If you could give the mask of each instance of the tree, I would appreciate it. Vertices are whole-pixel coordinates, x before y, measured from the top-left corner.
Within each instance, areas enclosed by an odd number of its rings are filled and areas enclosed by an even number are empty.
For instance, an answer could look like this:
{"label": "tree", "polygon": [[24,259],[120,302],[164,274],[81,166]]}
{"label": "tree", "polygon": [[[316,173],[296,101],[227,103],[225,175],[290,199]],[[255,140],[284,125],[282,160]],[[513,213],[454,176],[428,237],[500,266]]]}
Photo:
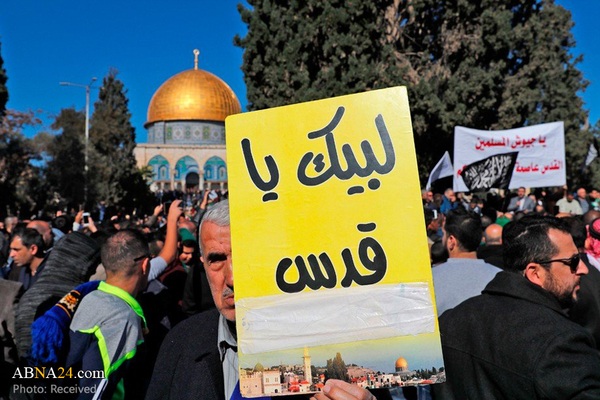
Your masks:
{"label": "tree", "polygon": [[133,150],[135,146],[135,131],[130,122],[131,115],[128,108],[127,92],[122,82],[117,77],[117,70],[111,69],[103,81],[98,100],[94,105],[94,112],[91,119],[90,139],[91,147],[89,162],[90,166],[88,177],[90,184],[90,191],[88,199],[88,206],[95,200],[105,200],[108,205],[119,205],[131,209],[147,202],[151,195],[142,171],[137,168]]}
{"label": "tree", "polygon": [[[8,95],[8,91],[6,86],[7,78],[6,72],[3,67],[3,60],[0,52],[0,118],[2,118],[5,114],[6,109],[6,105],[8,101],[9,96]],[[1,43],[0,45],[0,49],[1,51]]]}
{"label": "tree", "polygon": [[233,42],[244,49],[243,69],[248,90],[249,109],[253,110],[397,85],[406,85],[408,89],[421,181],[425,181],[432,167],[447,149],[452,153],[454,127],[459,125],[482,129],[505,129],[561,120],[565,122],[568,179],[574,184],[580,180],[578,171],[590,136],[585,125],[587,114],[578,94],[588,85],[576,65],[582,60],[569,54],[576,44],[570,31],[573,24],[570,13],[550,0],[510,0],[502,2],[487,0],[476,2],[445,0],[367,0],[363,1],[321,0],[291,1],[249,0],[252,10],[239,6],[242,19],[248,26],[248,33],[244,38],[236,37]]}
{"label": "tree", "polygon": [[24,126],[35,126],[41,123],[32,111],[22,112],[11,110],[6,110],[0,128],[0,215],[10,215],[29,214],[38,204],[38,199],[36,195],[40,193],[36,189],[41,182],[39,169],[30,162],[39,158],[32,141],[24,136],[23,131]]}
{"label": "tree", "polygon": [[342,358],[341,357],[341,353],[337,352],[335,358],[327,360],[327,369],[326,373],[327,375],[327,379],[338,379],[348,381],[348,374],[347,367]]}
{"label": "tree", "polygon": [[67,204],[69,208],[76,208],[84,203],[84,185],[85,181],[84,170],[84,145],[85,113],[72,108],[62,109],[53,123],[51,128],[61,132],[54,136],[48,145],[47,152],[49,159],[46,168],[46,176],[53,192],[57,193]]}
{"label": "tree", "polygon": [[289,1],[257,0],[248,2],[254,9],[247,9],[240,4],[238,8],[243,21],[248,25],[248,35],[242,39],[237,35],[233,42],[244,49],[242,70],[247,87],[249,111],[362,91],[392,85],[400,76],[395,76],[393,71],[386,71],[390,60],[392,47],[380,41],[378,32],[383,22],[382,8],[388,1],[356,1],[330,0]]}

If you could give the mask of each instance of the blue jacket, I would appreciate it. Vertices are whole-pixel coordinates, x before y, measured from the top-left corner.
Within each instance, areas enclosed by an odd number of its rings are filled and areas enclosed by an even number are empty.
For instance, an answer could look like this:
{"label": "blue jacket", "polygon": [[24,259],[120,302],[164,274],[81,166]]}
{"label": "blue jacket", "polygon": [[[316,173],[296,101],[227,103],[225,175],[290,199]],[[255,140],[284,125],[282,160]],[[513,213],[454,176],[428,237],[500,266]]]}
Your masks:
{"label": "blue jacket", "polygon": [[452,204],[449,199],[444,195],[443,197],[443,201],[441,205],[440,210],[443,214],[447,214],[450,210],[456,209],[459,203],[456,201]]}

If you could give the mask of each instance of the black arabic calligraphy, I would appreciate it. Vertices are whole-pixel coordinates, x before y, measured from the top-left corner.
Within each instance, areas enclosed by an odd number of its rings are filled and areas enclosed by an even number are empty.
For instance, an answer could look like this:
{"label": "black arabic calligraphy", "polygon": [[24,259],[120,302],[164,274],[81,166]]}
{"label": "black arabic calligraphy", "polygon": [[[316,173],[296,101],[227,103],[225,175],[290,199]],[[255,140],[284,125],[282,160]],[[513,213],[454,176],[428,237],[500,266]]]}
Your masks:
{"label": "black arabic calligraphy", "polygon": [[[312,152],[306,153],[299,162],[297,173],[298,181],[307,186],[315,186],[323,183],[334,176],[341,180],[348,180],[354,176],[363,177],[369,176],[374,172],[383,175],[388,173],[395,167],[395,153],[389,133],[382,115],[380,113],[375,119],[375,124],[385,152],[385,163],[380,163],[376,156],[370,143],[366,140],[361,142],[361,149],[365,159],[365,167],[361,166],[356,157],[353,150],[349,144],[342,145],[341,149],[347,165],[346,170],[341,166],[334,136],[334,131],[340,122],[345,112],[345,107],[339,106],[332,120],[324,128],[308,133],[308,139],[325,138],[330,167],[325,170],[325,155],[321,153],[316,155]],[[306,170],[311,161],[318,176],[307,176]],[[373,190],[379,187],[379,181],[370,182],[369,187]],[[349,194],[353,191],[350,187]]]}
{"label": "black arabic calligraphy", "polygon": [[[311,253],[306,257],[312,273],[312,277],[309,273],[305,260],[302,256],[296,256],[293,260],[288,257],[282,259],[278,264],[276,270],[276,283],[280,290],[287,293],[297,293],[308,287],[313,290],[317,290],[322,287],[330,289],[336,286],[337,278],[334,266],[329,255],[323,251],[318,257]],[[358,257],[362,265],[368,270],[374,272],[369,275],[361,275],[355,265],[353,256],[349,248],[342,249],[341,255],[347,272],[341,282],[342,287],[349,287],[354,282],[361,286],[374,284],[382,280],[387,270],[387,258],[381,245],[374,238],[367,236],[359,242]],[[298,281],[289,283],[285,277],[286,273],[294,264],[298,273]],[[376,227],[375,223],[357,225],[358,230],[362,232],[372,232]],[[368,253],[370,249],[373,256]]]}

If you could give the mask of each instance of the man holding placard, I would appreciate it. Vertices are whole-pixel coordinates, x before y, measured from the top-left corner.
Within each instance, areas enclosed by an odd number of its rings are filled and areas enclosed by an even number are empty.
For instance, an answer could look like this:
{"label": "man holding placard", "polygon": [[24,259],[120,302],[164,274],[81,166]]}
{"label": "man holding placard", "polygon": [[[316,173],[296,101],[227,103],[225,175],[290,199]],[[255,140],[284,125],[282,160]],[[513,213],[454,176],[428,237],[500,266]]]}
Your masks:
{"label": "man holding placard", "polygon": [[[157,361],[147,399],[228,399],[233,400],[242,399],[238,377],[237,339],[235,321],[235,310],[230,228],[229,223],[229,204],[227,200],[218,203],[206,213],[200,227],[200,243],[202,258],[217,310],[211,310],[197,315],[177,325],[166,338]],[[362,400],[377,400],[370,392],[355,385],[340,381],[330,380],[323,389],[323,394],[317,394],[317,399]],[[388,393],[383,392],[379,399],[389,397]],[[309,398],[306,396],[294,396],[289,398]]]}

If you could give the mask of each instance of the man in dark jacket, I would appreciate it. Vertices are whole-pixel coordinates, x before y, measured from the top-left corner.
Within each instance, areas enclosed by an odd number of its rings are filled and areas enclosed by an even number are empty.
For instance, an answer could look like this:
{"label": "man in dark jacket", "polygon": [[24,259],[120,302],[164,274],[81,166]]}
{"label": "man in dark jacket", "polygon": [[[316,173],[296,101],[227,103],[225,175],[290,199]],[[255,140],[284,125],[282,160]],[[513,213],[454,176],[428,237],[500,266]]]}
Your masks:
{"label": "man in dark jacket", "polygon": [[10,255],[13,259],[13,267],[8,276],[9,280],[21,282],[25,291],[29,290],[35,283],[40,275],[45,265],[44,243],[41,235],[35,230],[31,228],[21,228],[15,230],[10,246]]}
{"label": "man in dark jacket", "polygon": [[[241,399],[242,390],[239,380],[234,293],[229,214],[229,205],[227,200],[218,203],[206,212],[200,227],[200,249],[210,287],[217,310],[210,310],[196,315],[178,324],[165,339],[161,348],[148,391],[147,400],[188,399],[220,400]],[[317,399],[343,400],[347,399],[366,400],[376,400],[369,391],[342,381],[329,380],[322,392],[316,395]],[[391,398],[388,391],[384,389],[377,393],[379,400]],[[307,395],[286,397],[286,399],[311,397]]]}
{"label": "man in dark jacket", "polygon": [[526,217],[507,227],[504,237],[506,271],[499,273],[488,285],[481,295],[470,299],[440,317],[440,326],[447,378],[447,383],[433,386],[437,399],[600,399],[600,355],[594,348],[594,340],[585,329],[569,320],[565,312],[577,299],[580,277],[589,271],[580,258],[566,223],[553,217]]}

